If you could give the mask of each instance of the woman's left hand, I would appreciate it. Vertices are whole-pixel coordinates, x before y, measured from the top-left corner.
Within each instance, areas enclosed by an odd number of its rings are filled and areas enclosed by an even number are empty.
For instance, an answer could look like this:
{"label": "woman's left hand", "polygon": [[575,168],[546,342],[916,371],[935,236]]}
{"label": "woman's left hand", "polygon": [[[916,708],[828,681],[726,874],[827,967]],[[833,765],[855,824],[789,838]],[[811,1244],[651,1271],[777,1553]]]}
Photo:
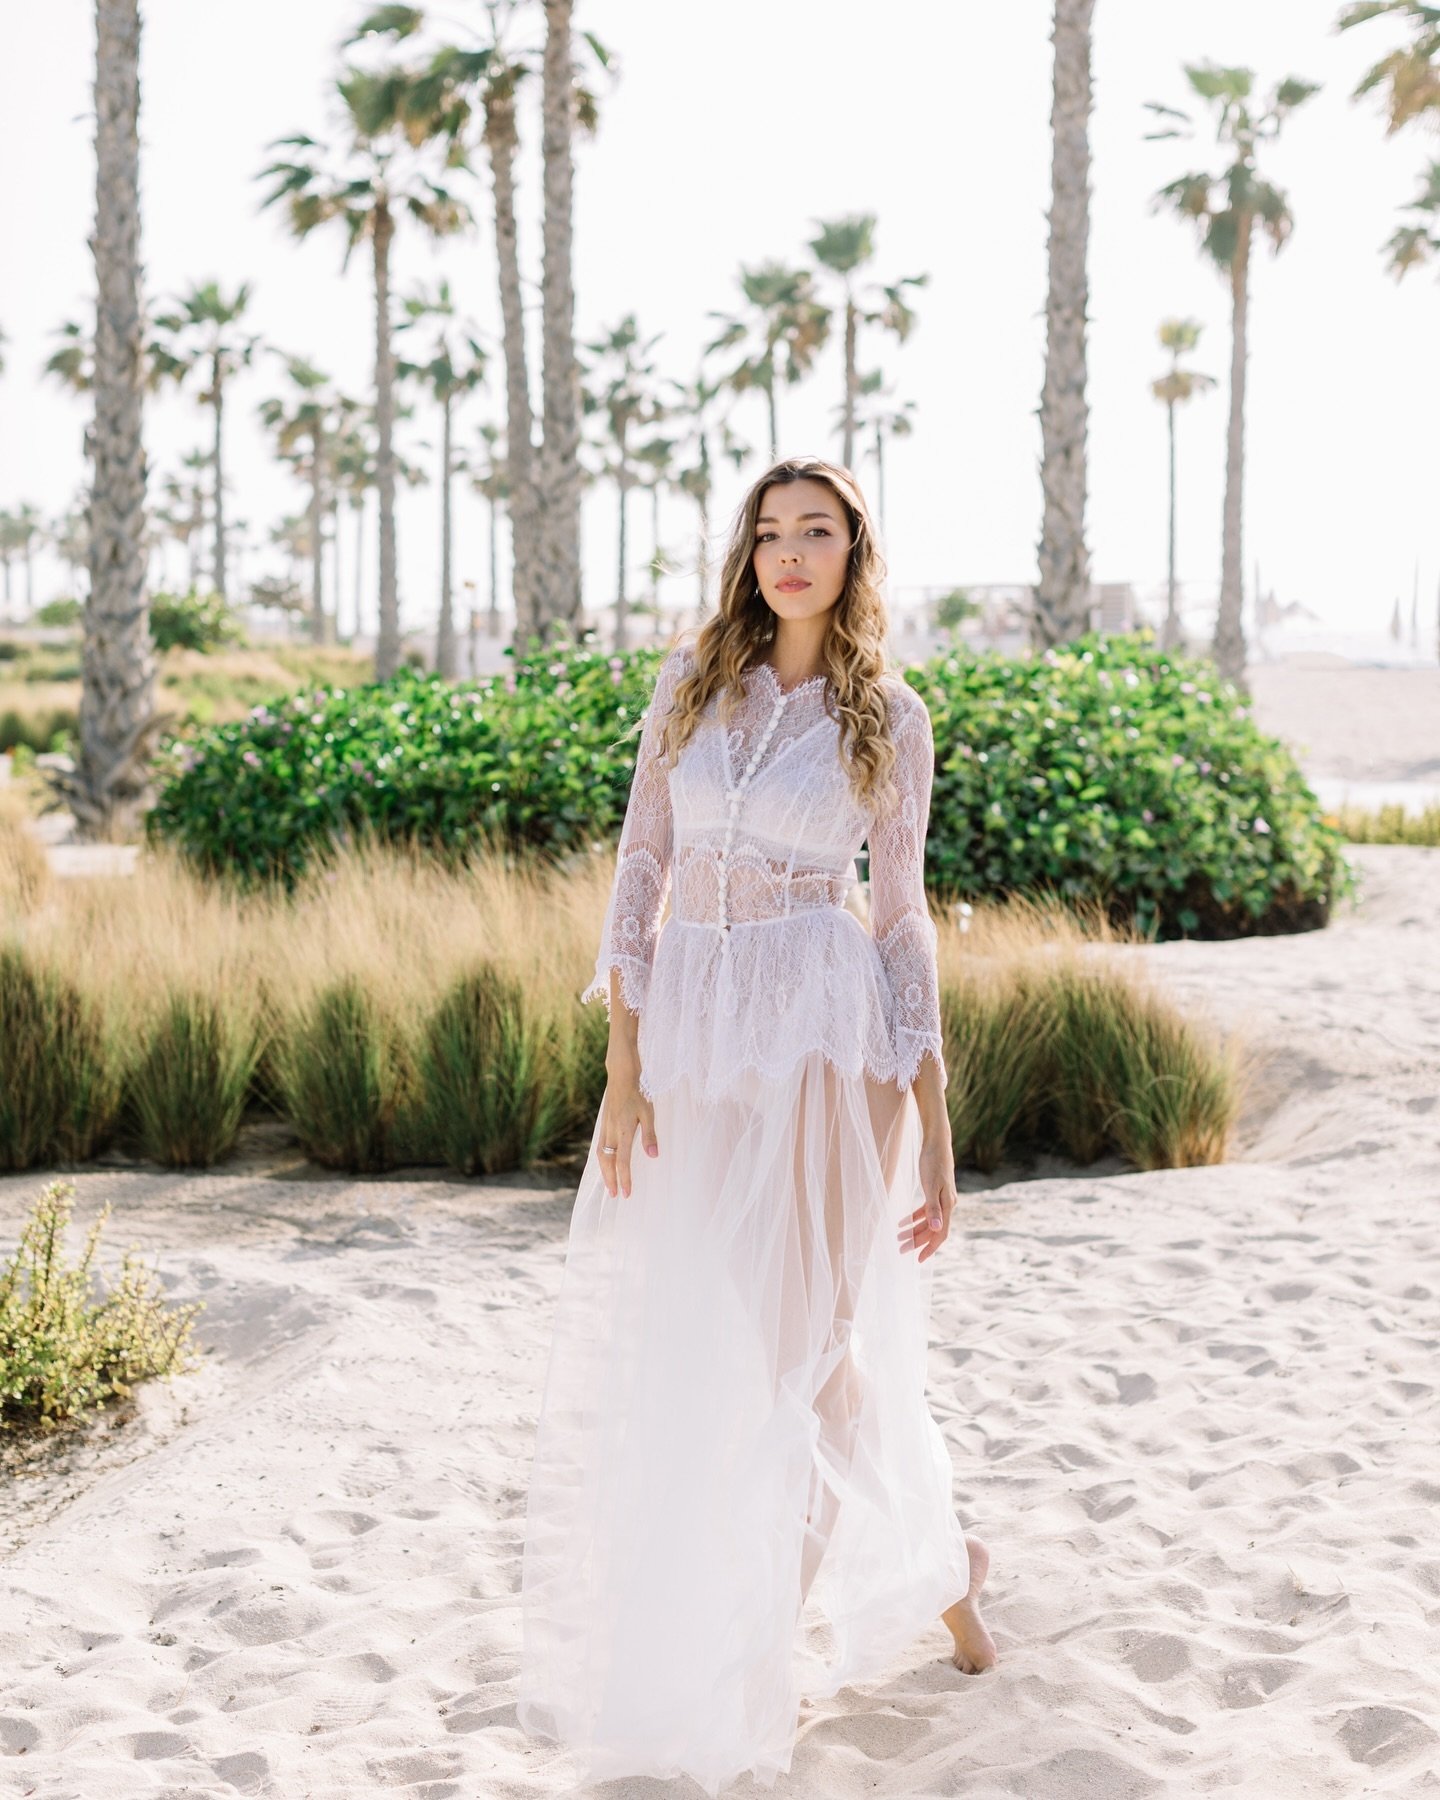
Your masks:
{"label": "woman's left hand", "polygon": [[899,1247],[902,1252],[914,1249],[918,1251],[918,1261],[923,1262],[935,1253],[948,1237],[952,1213],[957,1202],[953,1153],[950,1142],[923,1141],[918,1160],[920,1180],[926,1203],[899,1224]]}

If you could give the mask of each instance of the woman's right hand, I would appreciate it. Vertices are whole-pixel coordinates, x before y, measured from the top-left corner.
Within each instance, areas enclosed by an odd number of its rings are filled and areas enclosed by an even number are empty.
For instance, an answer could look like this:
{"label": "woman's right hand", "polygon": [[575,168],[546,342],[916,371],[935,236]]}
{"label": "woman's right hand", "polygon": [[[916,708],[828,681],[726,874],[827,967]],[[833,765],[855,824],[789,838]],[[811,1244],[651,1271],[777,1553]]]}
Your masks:
{"label": "woman's right hand", "polygon": [[[600,1110],[597,1158],[607,1194],[614,1198],[618,1188],[628,1198],[631,1192],[631,1156],[636,1128],[640,1129],[643,1146],[647,1155],[658,1155],[652,1103],[639,1088],[639,1061],[614,1068],[607,1062],[607,1083]],[[613,1146],[608,1154],[605,1146]]]}

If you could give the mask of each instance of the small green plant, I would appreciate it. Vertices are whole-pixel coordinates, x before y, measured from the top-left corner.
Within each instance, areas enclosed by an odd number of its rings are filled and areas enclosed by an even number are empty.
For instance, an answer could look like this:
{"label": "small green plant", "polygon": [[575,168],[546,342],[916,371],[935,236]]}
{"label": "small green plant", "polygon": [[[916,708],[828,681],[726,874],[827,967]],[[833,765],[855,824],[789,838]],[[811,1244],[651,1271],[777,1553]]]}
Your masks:
{"label": "small green plant", "polygon": [[171,1167],[204,1167],[218,1162],[232,1151],[244,1116],[247,1097],[261,1054],[261,1033],[255,1018],[202,992],[175,992],[151,1033],[127,1083],[133,1140],[143,1156]]}
{"label": "small green plant", "polygon": [[442,998],[427,1026],[418,1053],[418,1101],[412,1127],[417,1143],[465,1175],[529,1167],[552,1147],[566,1125],[564,1088],[553,1073],[553,1033],[528,1005],[524,986],[487,961],[460,978]]}
{"label": "small green plant", "polygon": [[44,1186],[23,1226],[17,1251],[0,1267],[0,1429],[51,1428],[127,1396],[141,1380],[183,1372],[195,1364],[190,1340],[193,1321],[205,1302],[168,1307],[156,1274],[142,1266],[133,1247],[125,1253],[118,1279],[101,1299],[92,1298],[92,1269],[101,1234],[111,1210],[108,1201],[90,1228],[79,1264],[68,1265],[63,1244],[73,1208],[74,1184],[53,1180]]}

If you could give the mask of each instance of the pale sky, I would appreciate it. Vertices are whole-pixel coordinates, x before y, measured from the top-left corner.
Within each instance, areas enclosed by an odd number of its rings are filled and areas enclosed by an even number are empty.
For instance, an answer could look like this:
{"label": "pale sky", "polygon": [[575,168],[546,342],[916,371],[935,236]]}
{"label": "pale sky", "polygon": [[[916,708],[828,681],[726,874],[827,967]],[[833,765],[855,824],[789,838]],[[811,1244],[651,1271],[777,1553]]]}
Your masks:
{"label": "pale sky", "polygon": [[[876,279],[928,272],[912,339],[862,342],[862,368],[880,358],[900,398],[915,400],[915,435],[889,446],[885,538],[896,605],[924,585],[1032,581],[1036,574],[1051,59],[1048,5],[942,0],[730,0],[720,9],[659,0],[579,0],[576,19],[616,53],[617,79],[601,86],[601,129],[577,149],[577,336],[590,339],[634,309],[664,371],[688,379],[716,311],[736,305],[739,264],[802,257],[819,220],[863,210],[878,214]],[[1436,144],[1410,132],[1386,141],[1375,103],[1349,99],[1361,71],[1397,39],[1388,21],[1337,36],[1338,0],[1097,0],[1090,268],[1090,543],[1094,578],[1152,587],[1165,577],[1165,414],[1148,389],[1165,364],[1154,333],[1165,315],[1192,315],[1205,326],[1195,363],[1220,383],[1181,414],[1180,576],[1198,601],[1218,587],[1229,291],[1181,223],[1149,211],[1154,190],[1189,167],[1220,166],[1204,119],[1194,142],[1145,143],[1147,98],[1188,106],[1183,61],[1249,63],[1264,87],[1290,73],[1324,84],[1265,154],[1265,172],[1289,191],[1297,227],[1278,258],[1261,248],[1253,269],[1245,563],[1285,600],[1301,600],[1337,626],[1382,626],[1419,567],[1425,617],[1440,579],[1440,444],[1434,430],[1440,281],[1424,269],[1396,284],[1380,253]],[[245,6],[147,0],[142,74],[143,254],[150,291],[163,300],[193,280],[252,281],[254,328],[363,394],[371,372],[371,291],[362,255],[342,279],[340,236],[298,244],[258,205],[269,140],[299,131],[326,137],[339,40],[365,10],[358,0],[248,0]],[[5,1],[0,96],[0,314],[8,371],[0,381],[0,507],[29,499],[53,515],[82,481],[83,404],[37,377],[61,321],[83,313],[91,285],[93,8],[87,0]],[[231,507],[260,536],[304,495],[268,453],[255,408],[284,384],[273,360],[231,392]],[[485,333],[499,330],[486,190],[474,191],[481,234],[435,248],[402,229],[395,290],[444,275]],[[399,521],[402,608],[407,625],[434,616],[439,498],[433,485],[403,496]],[[804,387],[780,395],[781,452],[838,455],[839,345]],[[208,441],[208,412],[172,391],[147,411],[153,494],[187,449]],[[614,593],[614,493],[597,488],[584,505],[587,598]],[[525,112],[521,234],[538,332],[538,116]],[[717,534],[766,451],[763,400],[745,396],[733,419],[758,456],[721,480]],[[483,508],[459,494],[457,578],[486,583]],[[462,413],[460,439],[503,412],[497,343],[495,383]],[[649,499],[631,495],[633,593],[649,548]],[[688,553],[693,509],[667,501],[661,539]],[[59,566],[39,567],[38,598],[58,590]],[[874,460],[860,455],[856,472],[874,502]],[[479,17],[467,0],[448,0],[454,18]]]}

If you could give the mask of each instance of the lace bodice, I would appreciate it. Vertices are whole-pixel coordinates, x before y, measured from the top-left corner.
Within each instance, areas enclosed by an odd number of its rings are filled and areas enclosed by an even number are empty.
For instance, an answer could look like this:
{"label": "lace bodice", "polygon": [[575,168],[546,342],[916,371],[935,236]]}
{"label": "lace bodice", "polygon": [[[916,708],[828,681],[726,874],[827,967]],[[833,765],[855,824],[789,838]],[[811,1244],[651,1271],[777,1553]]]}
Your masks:
{"label": "lace bodice", "polygon": [[[669,1014],[687,1013],[687,1031],[666,1063],[694,1056],[694,1037],[721,1014],[735,1027],[722,1059],[728,1071],[741,1059],[772,1070],[809,1047],[821,1047],[843,1059],[849,1043],[872,1073],[910,1085],[926,1052],[943,1068],[935,934],[923,883],[923,856],[935,754],[929,716],[922,699],[897,676],[886,680],[896,761],[891,804],[869,809],[856,802],[842,763],[839,723],[828,707],[829,682],[822,674],[785,691],[769,663],[754,664],[742,677],[743,692],[727,718],[722,695],[714,697],[672,769],[659,756],[659,732],[693,652],[678,645],[663,662],[643,727],[593,979],[581,999],[608,998],[610,970],[620,970],[622,1000],[641,1020],[642,1070],[653,999],[659,941],[676,931],[664,1006]],[[869,935],[845,906],[861,845],[869,842]],[[696,987],[716,1002],[696,1016]],[[870,1010],[883,1009],[883,1022],[864,1019],[870,987]],[[654,1091],[654,1071],[644,1070],[646,1091]],[[668,896],[672,911],[662,931],[661,916]],[[705,1067],[714,1085],[714,1056]]]}

